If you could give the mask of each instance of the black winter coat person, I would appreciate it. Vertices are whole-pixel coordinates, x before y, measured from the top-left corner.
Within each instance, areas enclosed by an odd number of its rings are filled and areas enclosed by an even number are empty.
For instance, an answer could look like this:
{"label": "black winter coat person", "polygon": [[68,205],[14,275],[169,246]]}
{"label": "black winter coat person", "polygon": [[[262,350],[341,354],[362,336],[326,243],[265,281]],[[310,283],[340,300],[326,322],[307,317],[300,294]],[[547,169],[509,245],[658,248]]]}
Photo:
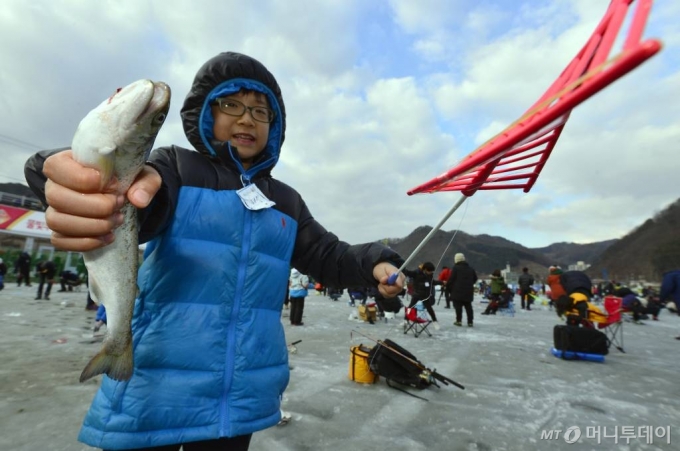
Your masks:
{"label": "black winter coat person", "polygon": [[452,300],[462,302],[472,302],[474,295],[474,285],[478,279],[476,272],[466,261],[460,261],[454,265],[445,288]]}
{"label": "black winter coat person", "polygon": [[402,272],[407,276],[411,278],[413,282],[413,287],[412,304],[422,300],[428,300],[431,304],[434,298],[433,293],[433,284],[435,283],[440,284],[434,281],[434,265],[425,263],[416,270],[410,270],[404,269]]}
{"label": "black winter coat person", "polygon": [[414,290],[409,304],[409,308],[414,307],[418,301],[422,301],[431,319],[434,323],[435,330],[439,328],[436,314],[433,308],[434,301],[433,288],[434,284],[440,285],[441,282],[433,280],[435,267],[431,262],[425,262],[419,266],[418,270],[403,270],[404,274],[412,278]]}

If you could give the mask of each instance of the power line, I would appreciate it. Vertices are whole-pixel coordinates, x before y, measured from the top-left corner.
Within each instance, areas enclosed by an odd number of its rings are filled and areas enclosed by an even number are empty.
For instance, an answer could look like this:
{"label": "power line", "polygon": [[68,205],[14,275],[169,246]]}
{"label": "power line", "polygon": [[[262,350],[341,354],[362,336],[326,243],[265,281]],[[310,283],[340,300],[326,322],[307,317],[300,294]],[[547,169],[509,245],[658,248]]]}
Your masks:
{"label": "power line", "polygon": [[46,148],[20,139],[16,138],[0,133],[0,141],[8,144],[33,150],[42,150]]}
{"label": "power line", "polygon": [[19,178],[7,175],[3,173],[0,173],[0,177],[4,177],[5,178],[22,182],[22,184],[26,184],[26,182],[25,178]]}

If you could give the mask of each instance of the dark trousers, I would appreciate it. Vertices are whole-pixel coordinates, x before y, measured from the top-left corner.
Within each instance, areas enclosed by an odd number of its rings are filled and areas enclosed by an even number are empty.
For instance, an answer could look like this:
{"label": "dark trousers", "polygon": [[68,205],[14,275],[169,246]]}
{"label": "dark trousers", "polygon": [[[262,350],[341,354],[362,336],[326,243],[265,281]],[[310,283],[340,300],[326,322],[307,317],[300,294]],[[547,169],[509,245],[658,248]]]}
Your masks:
{"label": "dark trousers", "polygon": [[495,314],[497,311],[499,307],[500,298],[500,294],[490,294],[489,297],[489,302],[483,314],[487,315],[488,314]]}
{"label": "dark trousers", "polygon": [[427,311],[432,321],[437,321],[437,319],[436,315],[432,306],[433,304],[433,299],[431,298],[426,300],[420,299],[416,297],[412,297],[409,306],[409,308],[413,308],[417,302],[422,300],[423,304]]}
{"label": "dark trousers", "polygon": [[298,325],[302,323],[303,312],[304,308],[304,304],[305,298],[303,297],[290,297],[290,313],[289,315],[291,324]]}
{"label": "dark trousers", "polygon": [[79,280],[69,279],[62,277],[60,279],[61,291],[73,291],[73,286],[79,286],[80,282]]}
{"label": "dark trousers", "polygon": [[532,299],[530,295],[531,291],[530,289],[524,290],[526,289],[522,289],[520,290],[521,302],[521,308],[525,310],[525,298],[526,300],[526,309],[530,310],[530,306],[532,302]]}
{"label": "dark trousers", "polygon": [[30,269],[20,269],[18,273],[17,274],[17,280],[18,286],[21,286],[23,280],[24,281],[25,281],[26,286],[31,286],[30,279]]}
{"label": "dark trousers", "polygon": [[[130,451],[179,451],[180,447],[184,451],[247,451],[248,449],[252,434],[234,437],[186,443],[184,444],[169,445],[165,446],[144,448],[140,448]],[[114,451],[112,450],[102,450],[105,451]]]}
{"label": "dark trousers", "polygon": [[639,301],[635,301],[630,309],[633,313],[634,320],[639,320],[642,316],[644,314],[652,315],[653,317],[657,317],[659,313],[660,309],[655,303],[649,302],[647,307],[644,307]]}
{"label": "dark trousers", "polygon": [[[444,294],[446,304],[446,308],[451,308],[452,301],[450,295],[446,290],[442,290],[442,291]],[[441,294],[440,297],[441,299]]]}
{"label": "dark trousers", "polygon": [[456,322],[462,322],[462,313],[464,307],[465,309],[468,324],[472,324],[474,319],[474,315],[472,306],[471,302],[462,301],[453,299],[453,304],[455,309],[456,317]]}
{"label": "dark trousers", "polygon": [[48,279],[46,275],[44,274],[40,274],[40,279],[36,298],[41,298],[43,293],[43,288],[46,282],[46,289],[44,295],[46,299],[49,298],[49,297],[53,283],[53,279],[51,278]]}

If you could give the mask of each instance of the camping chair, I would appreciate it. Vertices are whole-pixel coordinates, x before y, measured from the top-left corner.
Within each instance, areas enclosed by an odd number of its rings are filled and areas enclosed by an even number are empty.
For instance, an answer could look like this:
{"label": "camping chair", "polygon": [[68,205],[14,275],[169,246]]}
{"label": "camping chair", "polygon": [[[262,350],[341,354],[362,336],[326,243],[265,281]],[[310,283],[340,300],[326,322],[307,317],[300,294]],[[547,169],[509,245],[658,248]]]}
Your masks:
{"label": "camping chair", "polygon": [[411,331],[417,337],[424,332],[431,337],[432,335],[427,328],[432,322],[426,312],[422,301],[418,301],[414,307],[407,307],[405,310],[404,335]]}
{"label": "camping chair", "polygon": [[499,313],[504,316],[514,317],[515,313],[514,301],[509,301],[506,307],[500,308],[498,310]]}
{"label": "camping chair", "polygon": [[604,307],[608,315],[606,323],[597,323],[598,329],[604,329],[610,344],[615,346],[621,352],[625,353],[623,341],[622,298],[610,295],[604,297]]}

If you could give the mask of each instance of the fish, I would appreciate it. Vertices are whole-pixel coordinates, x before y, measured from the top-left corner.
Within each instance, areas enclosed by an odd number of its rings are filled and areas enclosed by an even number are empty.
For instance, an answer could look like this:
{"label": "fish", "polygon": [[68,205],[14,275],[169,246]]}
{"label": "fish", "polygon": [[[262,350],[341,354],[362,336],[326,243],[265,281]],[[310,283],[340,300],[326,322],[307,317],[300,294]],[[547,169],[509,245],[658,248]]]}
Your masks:
{"label": "fish", "polygon": [[[169,111],[171,91],[166,83],[142,79],[121,88],[86,115],[78,125],[72,141],[73,159],[84,166],[97,169],[102,175],[103,181],[108,182],[115,176],[118,181],[118,193],[125,193],[142,169]],[[138,292],[137,279],[139,256],[137,210],[127,199],[121,210],[124,216],[124,223],[114,230],[115,239],[111,244],[95,250],[83,252],[84,261],[88,271],[88,284],[92,300],[105,306],[107,318],[107,328],[102,347],[83,369],[79,381],[83,382],[99,374],[105,374],[112,379],[119,381],[129,380],[132,376],[134,365],[131,324],[134,305]]]}

